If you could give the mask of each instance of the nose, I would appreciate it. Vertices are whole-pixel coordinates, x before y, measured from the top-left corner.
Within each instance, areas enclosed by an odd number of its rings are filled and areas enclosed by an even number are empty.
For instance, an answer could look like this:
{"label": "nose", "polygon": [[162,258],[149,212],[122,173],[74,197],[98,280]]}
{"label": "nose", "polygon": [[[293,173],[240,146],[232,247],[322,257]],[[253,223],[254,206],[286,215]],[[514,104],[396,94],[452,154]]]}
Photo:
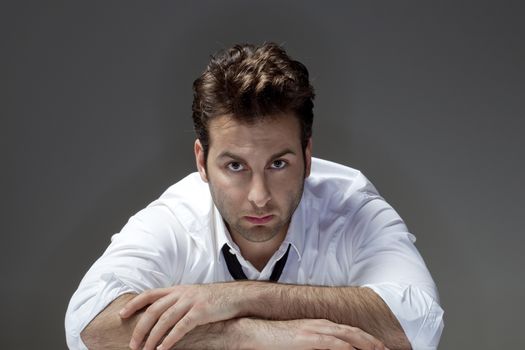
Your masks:
{"label": "nose", "polygon": [[248,200],[252,203],[258,208],[262,208],[271,200],[271,195],[266,183],[264,176],[254,175],[252,179],[250,190],[248,196]]}

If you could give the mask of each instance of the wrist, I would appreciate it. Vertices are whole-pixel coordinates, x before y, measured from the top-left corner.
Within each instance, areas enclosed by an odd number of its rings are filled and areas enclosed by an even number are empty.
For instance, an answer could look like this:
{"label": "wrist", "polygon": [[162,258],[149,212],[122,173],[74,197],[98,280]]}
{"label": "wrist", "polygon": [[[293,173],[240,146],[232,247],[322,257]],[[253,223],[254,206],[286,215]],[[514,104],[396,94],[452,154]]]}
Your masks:
{"label": "wrist", "polygon": [[245,282],[245,286],[242,289],[242,294],[240,306],[240,311],[237,317],[253,317],[261,319],[274,319],[279,312],[274,309],[281,307],[283,301],[282,296],[282,288],[283,286],[276,283],[262,282],[251,282]]}
{"label": "wrist", "polygon": [[263,309],[262,305],[267,304],[264,302],[266,293],[264,292],[265,282],[244,281],[243,282],[239,282],[238,289],[235,290],[239,293],[237,297],[237,317],[241,318],[246,317],[262,317],[265,315],[261,315],[261,309]]}

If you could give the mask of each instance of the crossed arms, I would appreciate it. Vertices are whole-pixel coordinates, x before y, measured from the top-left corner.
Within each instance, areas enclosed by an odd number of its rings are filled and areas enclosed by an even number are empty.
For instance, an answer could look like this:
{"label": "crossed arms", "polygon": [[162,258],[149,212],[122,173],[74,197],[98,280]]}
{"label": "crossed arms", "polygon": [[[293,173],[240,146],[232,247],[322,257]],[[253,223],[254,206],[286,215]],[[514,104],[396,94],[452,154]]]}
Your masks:
{"label": "crossed arms", "polygon": [[[406,227],[395,211],[382,200],[371,200],[360,206],[361,197],[355,196],[359,208],[344,231],[354,233],[340,236],[318,236],[336,242],[338,249],[321,259],[342,267],[342,279],[331,281],[340,285],[371,286],[378,294],[368,288],[350,287],[319,287],[247,281],[196,285],[192,283],[212,282],[216,260],[207,257],[214,254],[215,246],[202,243],[189,234],[174,234],[185,230],[164,204],[151,206],[132,217],[120,233],[112,237],[112,242],[102,257],[91,267],[72,299],[66,315],[66,333],[71,347],[82,348],[80,337],[92,349],[126,349],[133,336],[137,346],[152,349],[163,343],[168,349],[175,342],[175,348],[329,349],[373,349],[380,341],[390,349],[409,348],[408,336],[414,347],[435,348],[441,333],[443,312],[437,301],[437,291],[428,270],[416,249]],[[323,284],[323,269],[305,268],[315,279],[297,279],[298,283]],[[120,317],[119,312],[129,301],[131,306]],[[93,314],[108,304],[108,300],[114,301],[94,318]],[[406,337],[392,311],[405,326]],[[210,265],[195,265],[196,260],[205,262],[209,260]],[[133,291],[146,291],[138,296],[127,294]],[[187,278],[183,276],[207,276],[199,279]]]}
{"label": "crossed arms", "polygon": [[183,285],[147,291],[139,295],[127,294],[120,296],[96,317],[80,334],[88,349],[126,349],[130,343],[132,348],[156,349],[163,350],[175,348],[194,349],[339,349],[386,349],[410,349],[410,345],[399,323],[388,307],[378,295],[369,288],[349,287],[321,287],[279,284],[264,282],[245,281],[239,282],[193,285]]}

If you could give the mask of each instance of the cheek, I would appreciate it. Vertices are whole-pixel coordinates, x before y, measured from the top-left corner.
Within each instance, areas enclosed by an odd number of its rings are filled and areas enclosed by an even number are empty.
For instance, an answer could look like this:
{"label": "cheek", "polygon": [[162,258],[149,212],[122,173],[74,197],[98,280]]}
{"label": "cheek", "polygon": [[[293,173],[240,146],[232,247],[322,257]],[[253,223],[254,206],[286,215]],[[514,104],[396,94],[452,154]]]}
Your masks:
{"label": "cheek", "polygon": [[275,179],[274,177],[275,182],[282,186],[284,186],[290,189],[300,187],[304,180],[304,171],[302,167],[294,166],[293,169],[280,173],[276,174]]}
{"label": "cheek", "polygon": [[215,198],[225,205],[231,206],[234,205],[238,205],[244,194],[244,187],[241,181],[238,180],[231,177],[228,177],[218,174],[218,176],[214,176],[213,181],[210,181],[213,187]]}
{"label": "cheek", "polygon": [[298,172],[287,176],[277,177],[273,179],[272,184],[272,193],[274,198],[278,198],[279,201],[283,202],[288,202],[298,196],[300,193],[304,183],[303,172]]}
{"label": "cheek", "polygon": [[233,176],[220,173],[217,177],[217,185],[225,192],[232,195],[236,193],[241,191],[245,186],[242,176]]}

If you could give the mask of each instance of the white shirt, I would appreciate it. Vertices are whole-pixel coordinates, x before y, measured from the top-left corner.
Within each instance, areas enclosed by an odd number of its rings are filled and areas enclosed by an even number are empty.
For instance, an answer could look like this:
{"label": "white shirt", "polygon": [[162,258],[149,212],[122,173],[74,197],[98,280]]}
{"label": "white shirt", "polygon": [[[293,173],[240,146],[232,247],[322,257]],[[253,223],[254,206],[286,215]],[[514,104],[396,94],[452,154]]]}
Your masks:
{"label": "white shirt", "polygon": [[66,314],[65,323],[68,346],[72,349],[86,349],[79,334],[89,322],[112,301],[122,294],[181,284],[214,283],[233,280],[220,250],[226,242],[236,255],[247,277],[253,280],[268,280],[275,264],[291,245],[287,261],[279,281],[283,283],[334,286],[367,286],[374,290],[386,303],[397,318],[414,349],[436,349],[443,329],[443,314],[436,287],[424,262],[414,245],[415,239],[395,210],[380,197],[373,185],[357,170],[331,162],[313,158],[311,175],[306,179],[302,199],[292,218],[287,235],[279,248],[261,272],[241,256],[239,248],[232,240],[217,209],[212,200],[208,185],[195,172],[169,188],[159,198],[130,218],[119,234],[112,235],[110,246],[88,271],[71,300]]}

